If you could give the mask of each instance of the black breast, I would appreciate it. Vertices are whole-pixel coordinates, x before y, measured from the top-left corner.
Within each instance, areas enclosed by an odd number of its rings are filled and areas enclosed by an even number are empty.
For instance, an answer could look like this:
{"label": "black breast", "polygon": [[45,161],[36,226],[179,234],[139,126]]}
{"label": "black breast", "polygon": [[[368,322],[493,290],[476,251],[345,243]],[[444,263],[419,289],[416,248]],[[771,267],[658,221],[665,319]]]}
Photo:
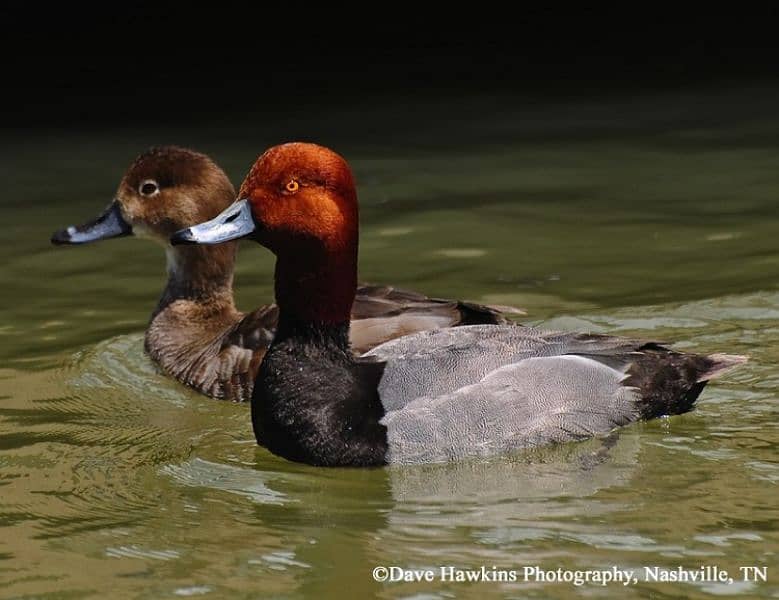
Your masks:
{"label": "black breast", "polygon": [[383,363],[366,363],[355,361],[344,345],[347,338],[334,331],[300,331],[286,332],[280,327],[277,337],[264,359],[256,379],[252,402],[252,421],[257,441],[274,453],[293,461],[324,466],[366,466],[386,464],[387,448],[386,428],[378,422],[385,414],[378,396],[377,386],[383,367]]}

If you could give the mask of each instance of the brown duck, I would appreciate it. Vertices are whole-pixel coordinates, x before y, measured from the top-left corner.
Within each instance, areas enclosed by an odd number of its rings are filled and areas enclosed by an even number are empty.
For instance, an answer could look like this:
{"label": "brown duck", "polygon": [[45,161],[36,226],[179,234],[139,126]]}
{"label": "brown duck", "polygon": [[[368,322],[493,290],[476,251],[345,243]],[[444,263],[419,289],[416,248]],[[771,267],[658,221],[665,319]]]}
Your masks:
{"label": "brown duck", "polygon": [[[206,155],[184,148],[167,146],[149,149],[133,162],[121,180],[114,200],[102,214],[92,221],[55,232],[50,240],[55,244],[78,244],[131,235],[153,239],[165,246],[168,278],[160,300],[152,314],[145,336],[145,350],[166,374],[210,397],[240,401],[250,400],[258,368],[273,338],[278,318],[278,307],[273,303],[246,314],[236,309],[233,293],[233,274],[238,242],[232,241],[214,246],[170,246],[168,239],[177,230],[214,218],[235,200],[235,191],[226,174]],[[419,331],[462,325],[506,323],[503,313],[523,314],[520,310],[503,307],[493,307],[459,301],[430,298],[418,293],[386,286],[359,286],[352,309],[351,346],[356,354],[363,353],[384,342]]]}

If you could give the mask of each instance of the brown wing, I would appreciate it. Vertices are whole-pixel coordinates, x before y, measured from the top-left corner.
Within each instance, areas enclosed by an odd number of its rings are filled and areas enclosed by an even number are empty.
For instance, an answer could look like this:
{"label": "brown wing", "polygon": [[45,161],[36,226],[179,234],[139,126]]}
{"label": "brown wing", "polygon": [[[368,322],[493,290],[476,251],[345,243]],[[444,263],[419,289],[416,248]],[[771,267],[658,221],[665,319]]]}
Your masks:
{"label": "brown wing", "polygon": [[252,350],[266,350],[272,341],[278,321],[278,308],[274,303],[257,309],[244,315],[225,339],[225,345],[233,345]]}
{"label": "brown wing", "polygon": [[251,399],[253,385],[260,364],[273,338],[278,320],[278,307],[273,304],[261,307],[243,316],[224,339],[216,360],[219,364],[218,384],[221,392],[221,397],[241,402]]}
{"label": "brown wing", "polygon": [[380,344],[395,338],[420,331],[463,325],[486,324],[503,324],[509,322],[504,313],[525,314],[521,311],[507,307],[495,307],[467,302],[429,297],[412,291],[386,286],[363,285],[358,288],[352,312],[351,339],[353,350],[360,354],[365,352]]}

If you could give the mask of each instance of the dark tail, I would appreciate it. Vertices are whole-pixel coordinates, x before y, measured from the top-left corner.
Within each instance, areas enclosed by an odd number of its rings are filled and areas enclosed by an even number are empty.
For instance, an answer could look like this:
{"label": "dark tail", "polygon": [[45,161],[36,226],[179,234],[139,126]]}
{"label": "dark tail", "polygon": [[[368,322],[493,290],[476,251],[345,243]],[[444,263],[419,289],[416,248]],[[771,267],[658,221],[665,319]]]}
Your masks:
{"label": "dark tail", "polygon": [[641,395],[641,418],[648,419],[666,415],[681,414],[691,410],[695,402],[709,380],[717,377],[748,360],[746,356],[720,354],[700,355],[676,353],[660,346],[650,345],[640,350],[636,359],[628,370],[628,377],[625,384],[639,388]]}

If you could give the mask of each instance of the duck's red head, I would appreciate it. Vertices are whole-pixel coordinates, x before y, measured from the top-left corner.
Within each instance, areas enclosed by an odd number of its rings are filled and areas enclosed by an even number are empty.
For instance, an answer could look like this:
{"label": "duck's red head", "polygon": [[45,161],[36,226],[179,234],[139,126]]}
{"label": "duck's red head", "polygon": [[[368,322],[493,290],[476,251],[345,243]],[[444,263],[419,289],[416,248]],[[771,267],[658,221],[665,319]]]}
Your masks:
{"label": "duck's red head", "polygon": [[251,237],[273,251],[277,255],[276,274],[276,299],[284,317],[308,322],[345,323],[349,321],[356,285],[358,234],[358,207],[353,177],[346,161],[332,150],[311,143],[288,143],[271,148],[258,158],[241,186],[237,202],[215,219],[176,233],[171,239],[172,243],[218,243],[240,237]]}
{"label": "duck's red head", "polygon": [[256,227],[253,237],[282,258],[321,259],[327,254],[354,253],[358,238],[358,208],[353,176],[345,160],[330,149],[310,143],[288,143],[271,148],[258,158],[241,186],[238,197],[249,201]]}
{"label": "duck's red head", "polygon": [[300,320],[330,323],[349,322],[356,285],[358,234],[358,207],[353,177],[346,160],[331,150],[311,143],[288,143],[271,148],[258,158],[240,188],[239,196],[250,204],[256,228],[253,237],[276,254],[276,298],[280,307],[287,315]]}

